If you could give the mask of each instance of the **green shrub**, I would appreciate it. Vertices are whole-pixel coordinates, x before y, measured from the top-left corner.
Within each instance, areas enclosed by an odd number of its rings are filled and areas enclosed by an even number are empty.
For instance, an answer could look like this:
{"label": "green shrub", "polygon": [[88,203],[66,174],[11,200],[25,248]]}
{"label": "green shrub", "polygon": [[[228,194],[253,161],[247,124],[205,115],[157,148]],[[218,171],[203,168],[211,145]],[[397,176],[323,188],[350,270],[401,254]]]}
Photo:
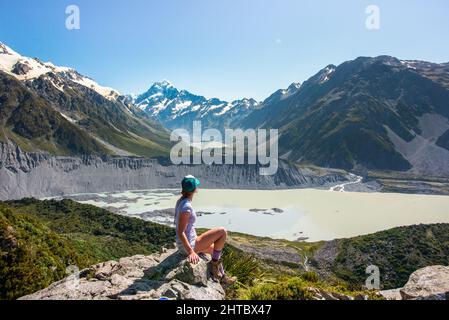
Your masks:
{"label": "green shrub", "polygon": [[301,274],[301,278],[308,282],[317,283],[319,281],[319,277],[318,274],[312,271],[308,271]]}
{"label": "green shrub", "polygon": [[241,296],[242,299],[257,300],[306,300],[314,298],[309,291],[307,282],[306,282],[300,278],[292,278],[288,280],[275,283],[263,283],[250,288],[244,291]]}
{"label": "green shrub", "polygon": [[410,274],[419,269],[431,265],[449,265],[449,224],[433,224],[431,225],[418,225],[396,228],[371,234],[338,241],[338,253],[331,271],[338,277],[350,283],[360,287],[364,284],[367,277],[365,271],[367,266],[374,265],[379,266],[381,278],[381,285],[383,289],[391,289],[401,287],[408,281]]}
{"label": "green shrub", "polygon": [[236,276],[239,282],[244,285],[252,285],[255,279],[260,278],[263,274],[261,270],[260,262],[254,255],[246,253],[234,247],[227,245],[224,250],[223,255],[223,264],[226,271],[228,273],[231,275]]}
{"label": "green shrub", "polygon": [[172,228],[141,220],[117,215],[93,206],[80,204],[69,200],[57,201],[40,201],[33,199],[24,199],[19,201],[0,202],[0,299],[14,299],[37,291],[66,276],[66,266],[75,265],[81,269],[99,262],[118,259],[125,256],[131,256],[137,254],[150,254],[160,250],[162,246],[170,246],[173,242],[175,235]]}

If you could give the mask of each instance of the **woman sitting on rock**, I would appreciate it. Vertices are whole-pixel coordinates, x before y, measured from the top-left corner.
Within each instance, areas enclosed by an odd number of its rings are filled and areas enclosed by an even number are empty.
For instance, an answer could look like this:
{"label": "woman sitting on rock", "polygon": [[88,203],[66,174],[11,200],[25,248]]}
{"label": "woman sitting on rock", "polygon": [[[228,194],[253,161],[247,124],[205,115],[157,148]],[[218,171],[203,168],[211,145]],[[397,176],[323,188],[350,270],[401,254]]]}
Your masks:
{"label": "woman sitting on rock", "polygon": [[197,217],[194,209],[192,205],[193,196],[197,191],[201,182],[193,176],[186,176],[182,181],[182,197],[177,201],[175,209],[176,241],[179,250],[188,256],[188,261],[194,264],[199,262],[199,253],[207,253],[212,256],[211,267],[211,274],[216,280],[220,280],[222,284],[229,285],[235,283],[235,278],[228,277],[225,273],[222,265],[221,256],[227,237],[227,232],[225,228],[221,227],[210,230],[197,237],[194,225]]}

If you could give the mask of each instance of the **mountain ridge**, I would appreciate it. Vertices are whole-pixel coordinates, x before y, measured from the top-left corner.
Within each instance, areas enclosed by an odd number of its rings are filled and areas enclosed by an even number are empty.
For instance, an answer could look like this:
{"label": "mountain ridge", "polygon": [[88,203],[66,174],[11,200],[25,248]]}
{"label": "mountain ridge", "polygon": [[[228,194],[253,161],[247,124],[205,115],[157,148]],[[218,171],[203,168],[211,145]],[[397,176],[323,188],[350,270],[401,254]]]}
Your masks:
{"label": "mountain ridge", "polygon": [[[430,130],[428,121],[421,122],[421,118],[428,115],[442,117],[444,123],[449,123],[449,108],[445,103],[449,98],[449,70],[446,64],[439,64],[399,60],[389,56],[381,56],[373,58],[362,57],[343,63],[337,67],[330,65],[303,83],[299,91],[285,100],[264,104],[243,120],[239,125],[245,128],[255,128],[263,126],[271,128],[278,128],[281,136],[279,142],[280,153],[293,162],[310,163],[325,167],[335,167],[351,170],[359,168],[404,171],[413,171],[418,174],[439,175],[449,176],[447,160],[448,156],[447,141],[449,126],[442,123],[443,134],[422,137],[422,133]],[[392,141],[385,126],[399,136],[401,140]],[[408,145],[416,138],[414,145]]]}

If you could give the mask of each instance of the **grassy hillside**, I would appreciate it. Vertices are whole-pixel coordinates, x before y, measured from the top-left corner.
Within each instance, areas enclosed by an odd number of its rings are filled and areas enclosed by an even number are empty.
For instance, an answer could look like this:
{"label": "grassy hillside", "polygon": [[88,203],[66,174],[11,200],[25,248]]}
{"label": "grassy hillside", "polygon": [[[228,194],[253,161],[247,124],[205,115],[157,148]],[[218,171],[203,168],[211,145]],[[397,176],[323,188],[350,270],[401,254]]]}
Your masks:
{"label": "grassy hillside", "polygon": [[0,271],[0,299],[12,299],[38,290],[49,285],[53,282],[64,277],[66,267],[70,265],[78,265],[83,269],[91,260],[85,258],[68,239],[53,232],[34,217],[26,215],[19,215],[3,204],[0,207],[0,244],[1,248]]}
{"label": "grassy hillside", "polygon": [[0,128],[2,141],[11,140],[20,146],[24,151],[32,151],[43,150],[55,154],[73,155],[86,154],[97,155],[110,153],[107,149],[93,138],[85,131],[68,121],[58,112],[51,107],[49,103],[27,89],[23,84],[11,77],[0,72]]}
{"label": "grassy hillside", "polygon": [[337,241],[338,253],[332,267],[333,273],[338,277],[351,283],[363,283],[367,276],[364,271],[368,265],[375,265],[379,267],[381,276],[381,286],[386,289],[401,287],[406,283],[411,273],[420,268],[431,265],[449,265],[449,224],[436,224],[434,225],[420,225],[397,228],[368,235]]}
{"label": "grassy hillside", "polygon": [[118,101],[110,101],[97,93],[91,89],[73,82],[68,82],[63,94],[46,79],[41,77],[28,84],[30,89],[35,91],[38,95],[50,104],[54,109],[63,113],[76,120],[76,125],[85,130],[90,134],[115,147],[135,155],[148,157],[166,155],[170,144],[168,132],[158,123],[147,119],[141,116],[140,111],[132,106]]}
{"label": "grassy hillside", "polygon": [[76,265],[81,269],[93,264],[100,262],[138,254],[150,254],[165,246],[172,244],[174,239],[174,230],[170,228],[137,219],[119,216],[102,209],[92,206],[79,204],[70,200],[56,201],[40,201],[32,199],[25,199],[18,201],[0,203],[0,248],[1,252],[0,269],[0,299],[13,299],[37,291],[66,276],[65,268],[70,265]]}
{"label": "grassy hillside", "polygon": [[[261,262],[265,274],[262,289],[267,290],[272,290],[275,283],[274,288],[287,289],[278,282],[290,281],[290,277],[300,277],[306,270],[316,272],[323,285],[341,289],[341,291],[355,291],[362,290],[368,276],[365,272],[368,266],[375,265],[380,268],[380,281],[381,289],[390,289],[402,287],[413,272],[426,266],[437,265],[449,265],[449,224],[434,224],[430,225],[416,225],[396,228],[375,233],[347,239],[309,243],[305,242],[293,242],[285,240],[276,240],[235,233],[230,233],[230,243],[234,246],[256,256]],[[295,285],[304,285],[304,281],[300,283],[292,280]]]}

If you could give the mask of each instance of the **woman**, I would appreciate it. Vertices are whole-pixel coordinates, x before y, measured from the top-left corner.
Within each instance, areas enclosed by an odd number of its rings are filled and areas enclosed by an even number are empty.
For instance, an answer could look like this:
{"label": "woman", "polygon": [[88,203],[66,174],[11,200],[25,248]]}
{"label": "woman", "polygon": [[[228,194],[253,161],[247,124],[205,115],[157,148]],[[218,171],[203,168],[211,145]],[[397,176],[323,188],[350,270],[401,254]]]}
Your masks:
{"label": "woman", "polygon": [[225,273],[222,265],[221,256],[227,237],[227,233],[226,229],[222,227],[213,229],[206,232],[198,237],[194,225],[197,217],[192,205],[193,196],[197,191],[201,182],[193,176],[186,176],[182,181],[182,197],[177,201],[175,210],[176,242],[179,250],[188,256],[188,261],[194,264],[199,262],[199,253],[207,253],[212,256],[211,267],[211,273],[214,278],[221,281],[224,284],[229,285],[235,283],[235,278],[228,277]]}

